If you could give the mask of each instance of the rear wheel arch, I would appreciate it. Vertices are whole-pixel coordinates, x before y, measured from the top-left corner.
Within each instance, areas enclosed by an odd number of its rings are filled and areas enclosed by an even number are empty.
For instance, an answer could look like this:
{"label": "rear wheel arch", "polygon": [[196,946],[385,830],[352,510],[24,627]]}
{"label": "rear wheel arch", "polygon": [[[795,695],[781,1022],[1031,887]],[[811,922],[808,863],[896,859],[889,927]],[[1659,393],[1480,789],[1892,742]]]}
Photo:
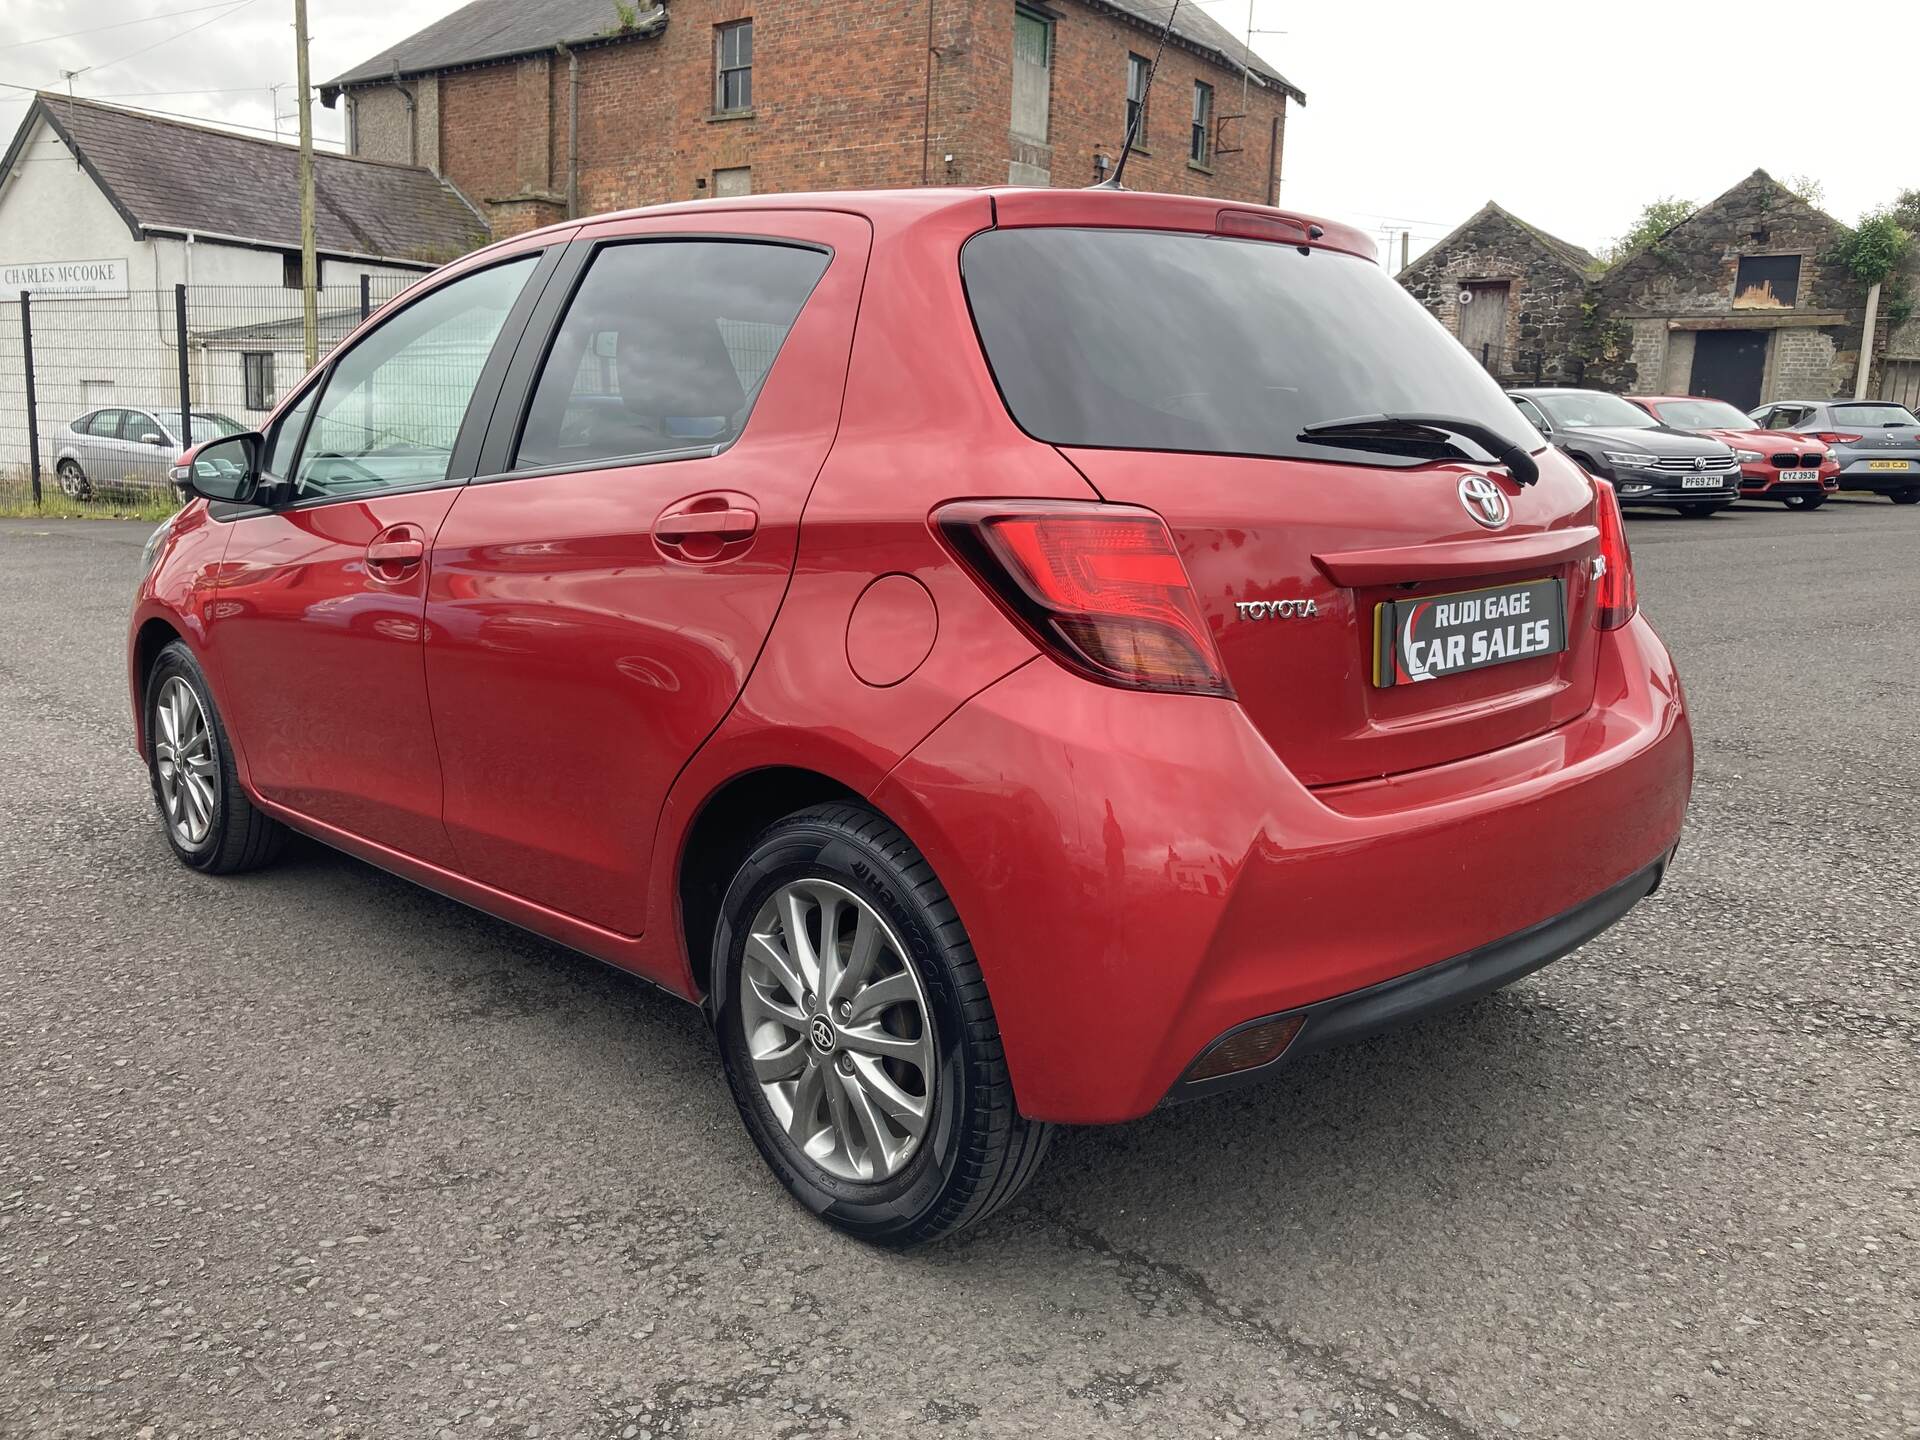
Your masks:
{"label": "rear wheel arch", "polygon": [[852,788],[821,772],[801,767],[764,767],[733,776],[708,796],[688,829],[677,867],[676,895],[689,966],[696,990],[713,1009],[713,941],[723,899],[736,871],[763,832],[776,821],[814,805],[838,801],[874,808]]}

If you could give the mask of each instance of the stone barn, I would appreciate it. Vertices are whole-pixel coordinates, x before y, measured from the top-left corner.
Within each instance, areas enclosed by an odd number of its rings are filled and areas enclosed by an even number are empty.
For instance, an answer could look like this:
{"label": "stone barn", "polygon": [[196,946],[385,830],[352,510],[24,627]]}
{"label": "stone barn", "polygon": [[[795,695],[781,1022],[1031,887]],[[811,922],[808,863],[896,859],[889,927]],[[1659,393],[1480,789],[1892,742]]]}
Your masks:
{"label": "stone barn", "polygon": [[1491,200],[1482,209],[1400,272],[1399,280],[1502,384],[1573,383],[1587,286],[1599,263],[1589,252],[1526,223]]}

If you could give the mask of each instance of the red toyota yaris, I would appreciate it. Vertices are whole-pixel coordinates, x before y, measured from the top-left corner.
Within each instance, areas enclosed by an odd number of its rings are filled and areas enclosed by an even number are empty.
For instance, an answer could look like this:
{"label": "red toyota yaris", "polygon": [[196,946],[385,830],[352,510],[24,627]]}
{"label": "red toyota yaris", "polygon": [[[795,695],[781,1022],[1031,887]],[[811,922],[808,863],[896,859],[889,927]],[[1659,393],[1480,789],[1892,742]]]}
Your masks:
{"label": "red toyota yaris", "polygon": [[1572,950],[1656,888],[1677,844],[1691,781],[1691,739],[1675,667],[1643,617],[1613,493],[1540,442],[1472,359],[1373,263],[1371,238],[1342,226],[1219,201],[1112,192],[924,190],[710,202],[627,213],[521,236],[452,264],[379,312],[284,401],[262,432],[202,445],[175,472],[195,497],[150,543],[127,654],[138,740],[170,844],[187,865],[217,874],[267,863],[290,828],[642,976],[706,1008],[741,1115],[778,1178],[811,1210],[858,1236],[903,1245],[956,1230],[1007,1202],[1034,1173],[1054,1123],[1112,1122],[1268,1075],[1296,1055],[1478,996]]}

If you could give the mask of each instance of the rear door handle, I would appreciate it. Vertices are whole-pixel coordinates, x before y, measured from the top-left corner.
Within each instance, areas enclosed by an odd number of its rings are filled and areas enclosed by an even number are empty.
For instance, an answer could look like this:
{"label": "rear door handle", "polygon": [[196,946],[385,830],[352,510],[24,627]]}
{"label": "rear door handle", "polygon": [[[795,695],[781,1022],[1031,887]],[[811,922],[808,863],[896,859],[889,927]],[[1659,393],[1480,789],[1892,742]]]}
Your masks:
{"label": "rear door handle", "polygon": [[663,543],[674,544],[696,538],[716,538],[724,540],[737,540],[752,535],[757,528],[757,515],[752,509],[730,508],[677,512],[661,516],[655,526],[655,536]]}

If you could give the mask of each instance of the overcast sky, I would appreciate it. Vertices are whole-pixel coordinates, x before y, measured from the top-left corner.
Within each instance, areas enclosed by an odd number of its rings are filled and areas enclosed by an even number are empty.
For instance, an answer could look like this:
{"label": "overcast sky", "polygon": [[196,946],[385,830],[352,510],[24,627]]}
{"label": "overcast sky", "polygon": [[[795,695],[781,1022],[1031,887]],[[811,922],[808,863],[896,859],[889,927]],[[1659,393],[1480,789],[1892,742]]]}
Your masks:
{"label": "overcast sky", "polygon": [[[1624,231],[1643,202],[1669,194],[1704,203],[1760,166],[1781,179],[1805,175],[1822,183],[1825,208],[1847,222],[1920,182],[1920,25],[1911,0],[1861,0],[1822,39],[1803,5],[1636,0],[1583,6],[1511,0],[1448,7],[1417,0],[1302,5],[1283,0],[1186,0],[1239,34],[1254,26],[1253,45],[1309,97],[1289,118],[1282,203],[1377,231],[1411,229],[1416,253],[1491,198],[1543,228],[1593,250]],[[293,134],[291,0],[5,0],[0,16],[0,83],[61,90],[74,69],[73,92],[271,131],[276,115],[267,87],[279,81],[280,128]],[[309,0],[316,85],[458,7],[455,0]],[[27,107],[22,89],[0,89],[0,133],[10,134]],[[343,114],[315,105],[316,135],[338,142]]]}

